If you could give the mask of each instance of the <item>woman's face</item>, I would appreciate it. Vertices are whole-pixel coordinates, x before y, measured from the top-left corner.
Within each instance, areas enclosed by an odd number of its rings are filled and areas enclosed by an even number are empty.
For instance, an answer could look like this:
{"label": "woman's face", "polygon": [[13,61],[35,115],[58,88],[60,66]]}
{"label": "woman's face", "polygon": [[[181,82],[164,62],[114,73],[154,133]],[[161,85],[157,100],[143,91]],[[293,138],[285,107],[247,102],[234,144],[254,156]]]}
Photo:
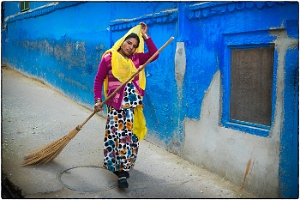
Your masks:
{"label": "woman's face", "polygon": [[134,54],[136,50],[137,46],[138,48],[138,43],[137,39],[133,38],[128,38],[128,39],[124,41],[121,47],[119,52],[121,55],[129,57],[130,56]]}

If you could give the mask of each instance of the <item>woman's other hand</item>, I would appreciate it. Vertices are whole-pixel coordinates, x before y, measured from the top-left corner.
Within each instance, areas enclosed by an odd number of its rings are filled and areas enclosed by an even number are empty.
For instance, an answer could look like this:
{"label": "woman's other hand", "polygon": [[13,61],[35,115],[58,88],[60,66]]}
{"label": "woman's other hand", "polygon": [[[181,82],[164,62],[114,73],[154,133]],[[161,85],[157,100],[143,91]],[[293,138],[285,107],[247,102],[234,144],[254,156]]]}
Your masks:
{"label": "woman's other hand", "polygon": [[142,35],[144,39],[148,39],[149,38],[148,33],[148,27],[146,23],[142,22],[140,22],[141,27],[142,25],[142,29],[141,32],[142,30]]}

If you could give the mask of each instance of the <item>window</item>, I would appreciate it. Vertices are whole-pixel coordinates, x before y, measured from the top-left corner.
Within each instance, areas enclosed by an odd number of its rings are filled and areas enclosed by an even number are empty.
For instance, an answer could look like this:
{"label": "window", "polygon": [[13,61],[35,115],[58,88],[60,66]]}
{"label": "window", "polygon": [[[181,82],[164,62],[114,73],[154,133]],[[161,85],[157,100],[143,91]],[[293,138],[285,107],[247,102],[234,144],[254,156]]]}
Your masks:
{"label": "window", "polygon": [[272,88],[274,47],[263,47],[259,48],[242,49],[234,48],[231,49],[230,82],[230,119],[233,121],[248,122],[261,125],[269,126],[271,125],[272,105]]}
{"label": "window", "polygon": [[276,99],[276,91],[274,87],[276,83],[277,59],[277,53],[273,42],[274,38],[270,36],[269,31],[258,31],[253,32],[230,34],[224,34],[223,37],[223,50],[224,50],[221,69],[222,87],[222,102],[221,125],[225,127],[256,135],[265,137],[269,135],[274,119],[274,110]]}
{"label": "window", "polygon": [[27,1],[22,1],[24,2],[20,2],[20,6],[21,12],[23,12],[29,10],[29,3],[31,2]]}

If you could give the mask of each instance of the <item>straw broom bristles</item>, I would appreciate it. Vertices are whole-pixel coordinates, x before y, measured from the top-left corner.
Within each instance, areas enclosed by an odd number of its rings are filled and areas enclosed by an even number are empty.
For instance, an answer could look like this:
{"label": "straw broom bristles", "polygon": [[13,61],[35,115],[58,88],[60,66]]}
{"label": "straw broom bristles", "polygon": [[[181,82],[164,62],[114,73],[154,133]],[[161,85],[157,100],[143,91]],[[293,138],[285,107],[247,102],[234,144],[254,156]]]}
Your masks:
{"label": "straw broom bristles", "polygon": [[40,164],[47,163],[52,160],[57,156],[60,154],[60,153],[69,142],[70,140],[74,138],[76,134],[81,130],[80,125],[75,128],[76,129],[71,130],[68,134],[61,138],[53,142],[52,142],[44,147],[36,150],[30,154],[24,157],[23,166],[31,165],[35,165]]}
{"label": "straw broom bristles", "polygon": [[[59,155],[60,153],[64,148],[70,141],[70,140],[74,138],[77,133],[81,130],[84,125],[96,112],[94,111],[83,123],[79,125],[74,129],[70,131],[67,135],[49,144],[44,147],[39,149],[24,157],[23,166],[31,165],[35,165],[49,162]],[[144,69],[146,65],[150,63],[158,54],[160,52],[175,38],[173,37],[172,37],[159,49],[142,65],[140,67],[130,78],[121,85],[108,97],[102,102],[102,106],[110,99],[125,85],[136,76]]]}

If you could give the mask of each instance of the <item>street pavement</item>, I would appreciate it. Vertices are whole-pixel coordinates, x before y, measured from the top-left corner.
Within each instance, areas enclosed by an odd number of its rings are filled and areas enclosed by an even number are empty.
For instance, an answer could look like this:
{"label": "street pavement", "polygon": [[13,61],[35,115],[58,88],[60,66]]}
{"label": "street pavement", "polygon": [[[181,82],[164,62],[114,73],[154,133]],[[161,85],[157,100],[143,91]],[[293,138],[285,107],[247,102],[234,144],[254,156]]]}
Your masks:
{"label": "street pavement", "polygon": [[[138,157],[134,169],[130,171],[129,188],[125,189],[118,189],[116,175],[102,168],[103,159],[102,150],[105,122],[106,118],[98,114],[93,116],[55,159],[48,164],[22,167],[23,157],[31,151],[44,146],[64,136],[82,122],[91,114],[92,110],[71,100],[58,91],[35,79],[26,76],[8,67],[2,67],[2,96],[1,100],[2,126],[1,137],[2,173],[2,198],[22,197],[27,198],[256,198],[254,195],[224,179],[206,170],[193,165],[177,156],[164,150],[145,140],[141,141]],[[7,189],[3,189],[5,185],[9,190],[12,194],[8,194]]]}

